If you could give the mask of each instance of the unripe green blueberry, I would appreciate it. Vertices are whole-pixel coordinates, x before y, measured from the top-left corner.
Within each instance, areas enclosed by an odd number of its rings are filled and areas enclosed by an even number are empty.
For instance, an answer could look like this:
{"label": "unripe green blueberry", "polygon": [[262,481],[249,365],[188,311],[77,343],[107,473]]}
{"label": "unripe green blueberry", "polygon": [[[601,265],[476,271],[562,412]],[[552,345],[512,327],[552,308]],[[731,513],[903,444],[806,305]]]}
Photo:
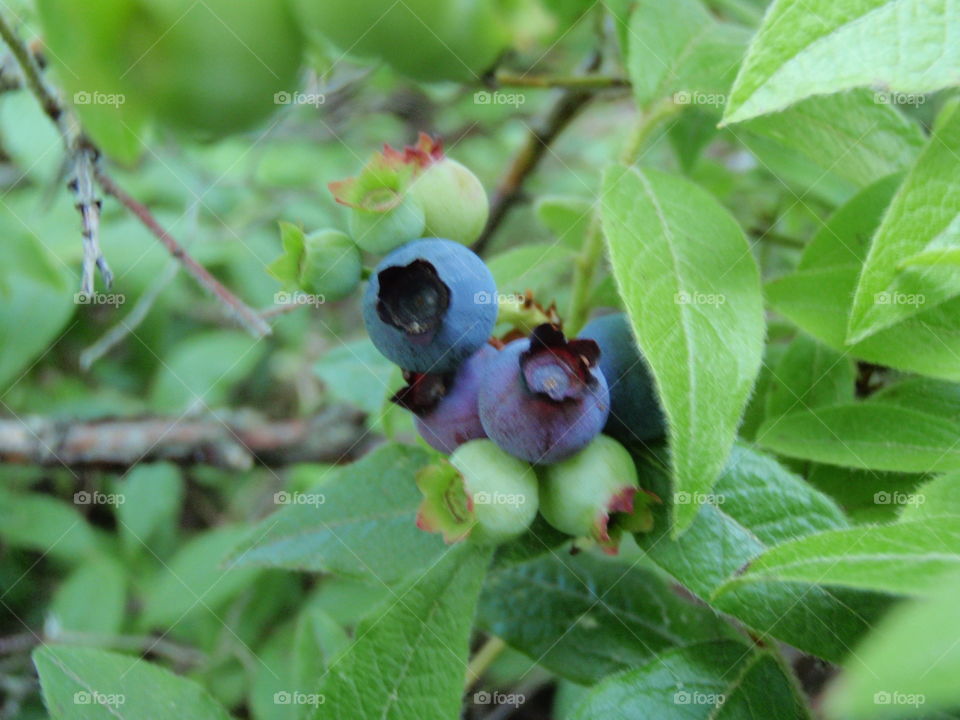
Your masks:
{"label": "unripe green blueberry", "polygon": [[418,525],[424,530],[442,532],[447,542],[455,542],[469,535],[472,541],[483,543],[500,543],[522,534],[535,519],[538,506],[538,486],[535,474],[530,465],[511,456],[498,448],[490,440],[480,439],[460,445],[447,461],[441,461],[422,470],[416,478],[424,498],[418,516]]}
{"label": "unripe green blueberry", "polygon": [[338,300],[350,295],[358,286],[361,278],[362,266],[359,250],[350,237],[344,233],[334,230],[320,230],[307,235],[304,242],[304,253],[299,276],[300,286],[305,292],[322,295],[328,300]]}
{"label": "unripe green blueberry", "polygon": [[409,189],[409,193],[423,208],[426,235],[447,238],[466,245],[473,243],[484,229],[489,213],[489,204],[484,188],[474,173],[457,161],[444,157],[425,168],[415,179]]}
{"label": "unripe green blueberry", "polygon": [[384,254],[414,239],[424,236],[425,220],[424,212],[419,203],[409,196],[404,198],[396,206],[384,211],[368,210],[356,207],[351,208],[349,219],[349,230],[356,244],[362,249],[375,254]]}
{"label": "unripe green blueberry", "polygon": [[[592,538],[608,552],[616,553],[622,529],[634,531],[648,529],[651,518],[646,494],[638,493],[639,486],[637,472],[631,455],[621,444],[608,436],[600,435],[580,452],[565,460],[542,469],[541,498],[540,510],[543,516],[553,527],[572,536]],[[619,524],[611,525],[612,515],[617,516]]]}

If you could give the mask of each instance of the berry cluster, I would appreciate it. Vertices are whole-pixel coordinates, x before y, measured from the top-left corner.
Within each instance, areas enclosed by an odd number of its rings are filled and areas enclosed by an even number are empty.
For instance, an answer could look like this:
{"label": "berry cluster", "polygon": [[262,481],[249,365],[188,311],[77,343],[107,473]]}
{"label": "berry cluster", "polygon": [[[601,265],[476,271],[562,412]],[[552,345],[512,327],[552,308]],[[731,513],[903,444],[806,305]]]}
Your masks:
{"label": "berry cluster", "polygon": [[[555,528],[574,537],[588,537],[615,553],[621,532],[649,529],[651,495],[641,492],[631,453],[620,443],[652,440],[663,435],[663,420],[648,373],[624,314],[603,316],[589,323],[575,340],[565,337],[557,315],[530,302],[519,308],[511,301],[500,305],[494,278],[483,260],[466,246],[479,235],[487,216],[486,200],[479,182],[468,169],[444,156],[438,144],[422,135],[417,145],[399,152],[388,147],[373,157],[358,177],[330,185],[335,197],[350,208],[350,237],[334,231],[284,239],[287,255],[275,264],[277,275],[295,276],[300,286],[335,288],[337,298],[359,282],[359,249],[386,254],[370,273],[362,304],[363,319],[371,341],[384,356],[404,369],[406,384],[391,400],[414,414],[416,428],[425,442],[444,456],[418,474],[418,484],[424,495],[418,522],[422,528],[443,533],[450,543],[468,536],[480,542],[500,542],[524,532],[539,512]],[[356,264],[351,257],[348,279],[329,277],[331,254],[345,251],[348,243],[358,255]],[[509,326],[503,340],[493,337],[496,323]],[[321,265],[326,258],[324,277],[310,272]]]}

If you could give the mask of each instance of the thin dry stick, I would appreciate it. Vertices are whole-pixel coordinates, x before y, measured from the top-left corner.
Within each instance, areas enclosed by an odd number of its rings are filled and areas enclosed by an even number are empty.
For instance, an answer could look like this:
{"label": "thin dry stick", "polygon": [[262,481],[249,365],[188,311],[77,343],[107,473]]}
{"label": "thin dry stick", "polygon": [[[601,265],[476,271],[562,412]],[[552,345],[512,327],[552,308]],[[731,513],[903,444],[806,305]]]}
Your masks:
{"label": "thin dry stick", "polygon": [[103,191],[115,198],[138,218],[145,227],[153,233],[167,249],[171,255],[183,264],[184,268],[199,284],[210,292],[233,313],[234,317],[250,332],[259,338],[271,334],[270,327],[257,312],[248,306],[230,291],[187,253],[183,246],[172,237],[158,222],[147,207],[128,194],[101,168],[97,167],[95,171],[96,179]]}

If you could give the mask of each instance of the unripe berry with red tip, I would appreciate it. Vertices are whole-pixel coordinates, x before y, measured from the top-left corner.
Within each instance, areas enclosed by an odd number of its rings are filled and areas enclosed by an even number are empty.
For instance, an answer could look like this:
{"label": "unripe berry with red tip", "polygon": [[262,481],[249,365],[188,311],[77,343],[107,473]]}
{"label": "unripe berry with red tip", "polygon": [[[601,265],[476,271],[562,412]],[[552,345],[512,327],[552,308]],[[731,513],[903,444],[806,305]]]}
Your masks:
{"label": "unripe berry with red tip", "polygon": [[599,317],[592,320],[580,332],[579,337],[595,340],[601,349],[599,365],[607,381],[610,394],[611,413],[604,432],[626,443],[651,440],[661,438],[665,432],[664,416],[656,394],[655,386],[643,357],[638,347],[628,318],[623,312]]}
{"label": "unripe berry with red tip", "polygon": [[363,301],[363,315],[367,331],[373,343],[383,355],[406,370],[424,373],[449,373],[486,343],[496,322],[497,305],[485,301],[496,294],[495,282],[489,270],[479,257],[463,245],[445,239],[430,238],[414,241],[395,250],[382,260],[371,276]]}
{"label": "unripe berry with red tip", "polygon": [[621,444],[608,436],[600,435],[585,448],[568,459],[541,469],[541,514],[553,527],[572,536],[592,538],[609,552],[616,553],[622,530],[634,531],[648,530],[652,519],[648,506],[649,497],[638,490],[639,486],[637,472],[631,455]]}
{"label": "unripe berry with red tip", "polygon": [[596,343],[590,340],[567,341],[558,327],[547,324],[536,328],[529,339],[517,340],[506,346],[491,363],[480,390],[479,401],[480,418],[488,437],[500,447],[515,456],[536,464],[548,464],[565,459],[583,448],[601,431],[609,412],[609,397],[605,379],[596,365],[599,353]]}
{"label": "unripe berry with red tip", "polygon": [[487,438],[479,418],[478,403],[479,386],[487,365],[497,352],[491,345],[485,345],[462,363],[455,373],[446,375],[415,373],[406,373],[408,384],[393,396],[392,401],[414,413],[416,417],[415,424],[420,435],[431,447],[445,454],[453,453],[460,445],[471,440]]}
{"label": "unripe berry with red tip", "polygon": [[425,497],[418,515],[418,525],[424,530],[442,532],[447,542],[454,542],[468,536],[473,541],[484,543],[500,543],[520,535],[530,526],[537,514],[539,489],[534,468],[499,449],[490,440],[478,439],[459,446],[449,459],[428,467],[418,474],[417,482]]}

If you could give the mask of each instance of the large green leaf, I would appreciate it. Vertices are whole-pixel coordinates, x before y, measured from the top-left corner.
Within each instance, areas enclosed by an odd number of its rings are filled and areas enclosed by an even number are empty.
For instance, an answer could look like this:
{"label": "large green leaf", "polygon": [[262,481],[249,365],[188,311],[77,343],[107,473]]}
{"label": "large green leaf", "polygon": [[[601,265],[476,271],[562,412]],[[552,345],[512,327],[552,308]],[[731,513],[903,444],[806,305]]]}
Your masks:
{"label": "large green leaf", "polygon": [[27,548],[55,558],[70,560],[84,560],[100,551],[101,544],[94,530],[76,508],[50,496],[36,493],[14,493],[0,486],[0,538],[10,546]]}
{"label": "large green leaf", "polygon": [[[602,208],[603,223],[616,280],[637,337],[652,370],[667,417],[674,475],[674,492],[687,492],[697,497],[708,492],[725,463],[760,364],[763,348],[764,323],[758,270],[740,227],[712,196],[687,180],[659,172],[615,166],[606,172]],[[674,506],[675,533],[689,526],[697,512],[699,502]]]}
{"label": "large green leaf", "polygon": [[639,718],[681,718],[692,720],[764,720],[775,718],[786,720],[809,718],[809,714],[785,668],[772,654],[753,651],[740,643],[724,641],[668,650],[643,666],[608,678],[593,688],[572,715],[572,720],[635,720]]}
{"label": "large green leaf", "polygon": [[746,574],[731,581],[731,585],[771,579],[818,583],[909,595],[932,593],[941,586],[943,577],[952,571],[960,571],[960,526],[954,517],[930,517],[888,525],[868,526],[823,532],[787,542],[771,549],[751,562]]}
{"label": "large green leaf", "polygon": [[549,554],[530,562],[508,567],[489,575],[478,609],[478,623],[487,630],[528,655],[540,665],[576,682],[590,685],[606,676],[641,664],[670,647],[730,636],[730,627],[712,612],[680,598],[664,580],[651,570],[582,553],[576,556]]}
{"label": "large green leaf", "polygon": [[765,412],[766,418],[775,418],[798,410],[809,409],[853,399],[855,384],[855,372],[852,360],[804,335],[800,335],[791,342],[782,358],[773,370],[767,390]]}
{"label": "large green leaf", "polygon": [[797,411],[785,416],[768,420],[757,430],[756,439],[758,444],[786,456],[849,467],[888,471],[927,473],[960,469],[960,423],[938,416],[894,405],[858,402]]}
{"label": "large green leaf", "polygon": [[45,704],[53,720],[151,720],[161,717],[182,720],[229,720],[229,715],[201,686],[140,658],[91,648],[60,646],[43,646],[34,652],[33,657],[39,676]]}
{"label": "large green leaf", "polygon": [[388,598],[385,608],[358,625],[355,643],[327,674],[322,689],[325,701],[315,717],[333,720],[420,720],[424,718],[453,719],[459,717],[469,649],[468,644],[477,600],[490,557],[490,551],[473,545],[461,544],[450,549],[423,574]]}
{"label": "large green leaf", "polygon": [[[847,93],[810,98],[780,112],[756,118],[743,125],[745,130],[774,140],[807,156],[822,168],[853,182],[858,186],[866,186],[890,174],[907,168],[921,151],[924,139],[920,126],[889,105],[876,103],[872,92],[859,90]],[[733,129],[734,135],[739,134],[740,129]]]}
{"label": "large green leaf", "polygon": [[812,95],[828,94],[855,87],[878,85],[903,93],[926,93],[954,84],[960,59],[960,46],[951,40],[960,30],[960,14],[949,0],[850,0],[843,2],[828,0],[776,0],[771,6],[748,51],[730,95],[724,118],[726,122],[735,122],[781,109]]}
{"label": "large green leaf", "polygon": [[960,704],[960,686],[956,683],[960,673],[960,611],[960,575],[945,583],[931,597],[912,600],[896,607],[856,649],[847,662],[839,679],[828,694],[825,704],[829,717],[839,720],[878,720],[889,718],[931,717],[931,713],[939,709],[956,709]]}
{"label": "large green leaf", "polygon": [[904,262],[928,249],[960,248],[960,143],[960,111],[954,109],[936,131],[925,150],[900,187],[874,236],[859,279],[849,321],[848,342],[856,342],[960,294],[960,274],[954,266],[935,262],[904,266]]}
{"label": "large green leaf", "polygon": [[56,590],[49,607],[50,622],[65,630],[102,636],[117,635],[122,629],[126,607],[126,580],[123,566],[108,557],[97,557],[84,563],[66,577]]}
{"label": "large green leaf", "polygon": [[170,463],[138,464],[118,485],[117,491],[123,496],[125,501],[117,506],[116,511],[121,539],[125,548],[129,554],[154,551],[152,541],[158,534],[174,532],[184,492],[184,485],[178,468]]}
{"label": "large green leaf", "polygon": [[324,502],[315,504],[294,503],[267,518],[249,534],[247,541],[239,546],[235,558],[237,566],[268,566],[327,572],[389,583],[397,582],[412,572],[430,566],[444,551],[443,541],[438,535],[426,533],[416,526],[416,515],[422,497],[414,482],[414,474],[427,463],[427,455],[420,449],[392,444],[380,448],[354,464],[338,468],[317,494]]}
{"label": "large green leaf", "polygon": [[[888,606],[887,597],[865,592],[821,587],[815,583],[771,581],[722,593],[715,592],[724,582],[769,547],[803,535],[847,526],[847,520],[831,500],[770,458],[738,444],[713,491],[713,504],[705,505],[690,529],[676,540],[670,539],[658,521],[653,532],[635,536],[652,560],[697,595],[717,608],[738,618],[760,634],[775,637],[814,654],[837,662],[845,656],[851,643],[869,630],[871,622]],[[641,471],[645,486],[659,492],[667,480],[645,465]]]}
{"label": "large green leaf", "polygon": [[750,35],[747,29],[733,24],[717,22],[699,0],[677,0],[667,3],[656,0],[640,0],[632,13],[629,27],[628,70],[637,102],[642,106],[672,94],[679,104],[695,104],[719,110],[734,79]]}
{"label": "large green leaf", "polygon": [[862,264],[867,255],[869,243],[898,184],[899,178],[892,176],[865,189],[837,211],[808,245],[796,271],[767,285],[766,296],[774,308],[816,338],[838,350],[860,359],[947,380],[960,380],[960,299],[956,298],[921,313],[852,345],[846,345],[847,320]]}

